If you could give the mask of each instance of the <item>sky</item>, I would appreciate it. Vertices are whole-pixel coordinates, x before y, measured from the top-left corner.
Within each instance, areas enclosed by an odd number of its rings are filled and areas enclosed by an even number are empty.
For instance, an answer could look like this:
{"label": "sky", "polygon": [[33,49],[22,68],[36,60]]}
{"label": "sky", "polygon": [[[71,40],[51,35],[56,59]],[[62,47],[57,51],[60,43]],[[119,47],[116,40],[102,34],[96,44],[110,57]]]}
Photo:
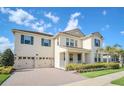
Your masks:
{"label": "sky", "polygon": [[86,35],[87,35],[94,32],[100,32],[104,38],[103,48],[104,47],[109,45],[111,46],[115,44],[120,44],[124,49],[124,8],[102,8],[98,7],[94,8],[90,7],[91,8],[85,7],[72,7],[68,8],[64,7],[65,8],[60,8],[48,7],[50,8],[44,7],[39,8],[37,7],[10,7],[12,8],[6,7],[7,8],[1,7],[0,10],[0,52],[3,52],[5,49],[10,48],[13,50],[14,48],[14,36],[12,32],[12,29],[18,29],[35,31],[47,33],[55,35],[57,32],[70,30],[73,29],[78,28]]}

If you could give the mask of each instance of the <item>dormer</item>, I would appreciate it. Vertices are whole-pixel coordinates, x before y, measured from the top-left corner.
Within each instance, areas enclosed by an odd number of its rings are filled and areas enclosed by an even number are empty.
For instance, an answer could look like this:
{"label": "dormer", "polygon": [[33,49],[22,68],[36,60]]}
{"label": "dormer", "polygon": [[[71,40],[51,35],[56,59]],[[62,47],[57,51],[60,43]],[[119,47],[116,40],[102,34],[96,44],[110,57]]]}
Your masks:
{"label": "dormer", "polygon": [[57,40],[56,44],[61,46],[74,47],[80,47],[81,48],[82,47],[81,44],[82,46],[81,42],[82,44],[81,38],[86,36],[78,29],[74,29],[72,30],[60,32],[55,36],[55,39],[57,39],[56,42]]}
{"label": "dormer", "polygon": [[103,36],[98,32],[93,32],[95,33],[91,33],[91,34],[86,36],[83,38],[82,39],[83,44],[82,42],[83,49],[84,48],[89,49],[93,49],[96,50],[98,48],[102,47],[103,43]]}

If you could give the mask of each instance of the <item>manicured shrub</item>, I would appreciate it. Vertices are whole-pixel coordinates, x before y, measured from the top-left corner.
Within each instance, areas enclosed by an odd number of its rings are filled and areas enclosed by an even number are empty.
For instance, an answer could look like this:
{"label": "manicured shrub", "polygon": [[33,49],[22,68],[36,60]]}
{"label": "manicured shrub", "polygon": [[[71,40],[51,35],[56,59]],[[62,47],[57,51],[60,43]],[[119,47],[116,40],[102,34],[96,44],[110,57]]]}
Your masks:
{"label": "manicured shrub", "polygon": [[113,69],[119,69],[120,68],[119,63],[114,63],[110,62],[112,63],[108,63],[108,68]]}
{"label": "manicured shrub", "polygon": [[66,66],[66,70],[76,70],[78,68],[79,64],[71,63],[67,65]]}
{"label": "manicured shrub", "polygon": [[77,70],[77,72],[82,72],[93,71],[107,69],[118,69],[119,67],[119,63],[111,63],[113,62],[107,63],[103,63],[102,61],[102,63],[88,64],[72,64],[74,63],[69,64],[66,66],[66,70]]}
{"label": "manicured shrub", "polygon": [[6,67],[0,67],[0,74],[9,74],[13,71],[13,67],[12,66],[8,66]]}

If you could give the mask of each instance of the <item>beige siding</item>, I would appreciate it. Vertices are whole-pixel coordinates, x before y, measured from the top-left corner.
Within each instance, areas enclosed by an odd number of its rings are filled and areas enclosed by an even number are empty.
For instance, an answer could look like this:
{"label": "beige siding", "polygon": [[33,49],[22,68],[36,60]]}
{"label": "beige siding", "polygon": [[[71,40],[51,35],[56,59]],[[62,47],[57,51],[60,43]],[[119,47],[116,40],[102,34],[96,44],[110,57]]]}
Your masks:
{"label": "beige siding", "polygon": [[[39,57],[43,57],[47,58],[45,57],[51,58],[53,64],[54,59],[53,61],[54,55],[54,45],[53,38],[51,37],[39,35],[35,35],[30,33],[21,32],[23,33],[15,33],[15,52],[17,59],[15,62],[15,64],[20,64],[25,67],[24,65],[31,65],[29,64],[28,64],[30,61],[27,63],[25,63],[23,59],[22,63],[16,63],[18,62],[18,58],[21,57],[26,57],[27,60],[27,57],[35,57],[35,67],[39,67],[36,65],[38,65],[40,60],[39,61]],[[33,36],[34,38],[34,40],[33,45],[25,44],[21,44],[21,35]],[[41,44],[41,38],[48,39],[52,40],[51,41],[51,47],[43,46]],[[43,62],[42,60],[42,63],[39,64],[42,64],[45,60],[46,62],[46,58]],[[49,61],[44,64],[46,64],[50,61],[48,60]]]}
{"label": "beige siding", "polygon": [[82,45],[84,49],[92,49],[92,38],[86,38],[88,39],[84,39],[82,42]]}

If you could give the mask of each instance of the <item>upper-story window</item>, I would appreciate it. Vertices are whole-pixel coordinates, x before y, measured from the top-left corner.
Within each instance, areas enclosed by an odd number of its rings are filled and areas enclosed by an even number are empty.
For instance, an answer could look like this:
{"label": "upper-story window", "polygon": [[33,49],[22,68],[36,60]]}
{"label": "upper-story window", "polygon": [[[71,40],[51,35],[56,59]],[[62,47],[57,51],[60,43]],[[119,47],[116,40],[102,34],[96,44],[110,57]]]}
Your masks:
{"label": "upper-story window", "polygon": [[47,39],[43,39],[42,37],[41,42],[42,46],[51,46],[51,40]]}
{"label": "upper-story window", "polygon": [[74,47],[74,40],[72,38],[70,41],[70,47]]}
{"label": "upper-story window", "polygon": [[77,40],[75,40],[75,47],[77,47]]}
{"label": "upper-story window", "polygon": [[33,45],[33,36],[21,35],[21,44],[28,44]]}
{"label": "upper-story window", "polygon": [[69,38],[66,38],[66,46],[69,46]]}
{"label": "upper-story window", "polygon": [[95,39],[94,42],[96,47],[100,47],[100,40],[99,39]]}

